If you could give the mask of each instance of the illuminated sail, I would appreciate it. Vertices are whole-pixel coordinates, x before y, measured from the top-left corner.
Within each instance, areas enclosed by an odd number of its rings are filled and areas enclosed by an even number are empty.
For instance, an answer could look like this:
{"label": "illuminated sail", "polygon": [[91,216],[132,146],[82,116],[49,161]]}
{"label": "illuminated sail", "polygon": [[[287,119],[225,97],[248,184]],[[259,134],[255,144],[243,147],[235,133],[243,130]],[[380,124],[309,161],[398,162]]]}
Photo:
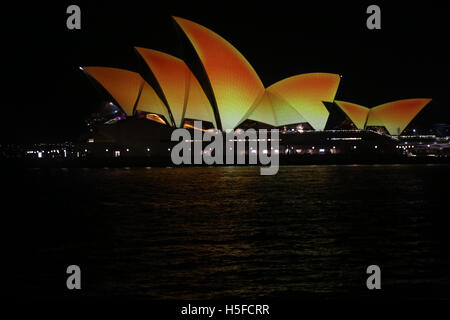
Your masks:
{"label": "illuminated sail", "polygon": [[215,125],[214,113],[212,108],[198,81],[184,62],[180,59],[171,55],[156,50],[141,48],[135,48],[143,58],[154,75],[160,86],[174,118],[177,127],[182,127],[185,118],[209,121]]}
{"label": "illuminated sail", "polygon": [[348,102],[342,101],[335,101],[336,105],[346,114],[355,125],[357,128],[361,130],[365,128],[365,126],[370,109],[363,106]]}
{"label": "illuminated sail", "polygon": [[270,86],[267,91],[275,94],[282,98],[291,106],[316,130],[323,130],[328,119],[329,113],[322,101],[333,102],[340,80],[340,76],[335,74],[323,73],[309,73],[295,76],[282,80]]}
{"label": "illuminated sail", "polygon": [[253,105],[264,93],[264,88],[262,83],[255,71],[249,63],[240,52],[224,39],[212,31],[196,23],[182,18],[174,17],[175,20],[186,35],[196,52],[207,75],[210,84],[212,88],[215,100],[222,124],[222,129],[233,129],[241,122],[248,111]]}
{"label": "illuminated sail", "polygon": [[409,99],[399,100],[383,104],[370,109],[366,126],[384,126],[391,135],[399,135],[413,119],[431,100],[423,98],[421,99]]}
{"label": "illuminated sail", "polygon": [[116,101],[125,113],[129,116],[133,115],[133,109],[137,99],[143,79],[138,73],[122,69],[106,67],[83,67],[81,68],[91,76],[105,88]]}
{"label": "illuminated sail", "polygon": [[264,95],[258,102],[252,112],[248,115],[248,119],[268,124],[276,127],[289,124],[305,122],[307,121],[291,106],[283,99],[275,94],[268,91],[266,91]]}
{"label": "illuminated sail", "polygon": [[148,83],[144,81],[141,93],[136,108],[136,110],[152,113],[158,114],[164,116],[166,123],[170,123],[170,117],[167,109],[163,102],[160,99],[152,87]]}

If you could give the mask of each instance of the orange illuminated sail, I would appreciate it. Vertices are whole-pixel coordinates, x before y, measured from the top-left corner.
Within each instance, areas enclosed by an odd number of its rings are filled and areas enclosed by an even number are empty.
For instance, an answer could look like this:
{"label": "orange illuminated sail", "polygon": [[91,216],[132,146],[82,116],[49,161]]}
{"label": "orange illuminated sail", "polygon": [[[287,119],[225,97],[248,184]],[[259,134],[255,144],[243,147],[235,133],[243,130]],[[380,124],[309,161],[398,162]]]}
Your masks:
{"label": "orange illuminated sail", "polygon": [[106,89],[116,101],[126,114],[129,116],[133,115],[133,109],[139,94],[143,79],[139,74],[131,71],[116,68],[104,67],[83,67],[82,69],[90,75]]}
{"label": "orange illuminated sail", "polygon": [[141,55],[151,70],[159,84],[163,92],[175,121],[176,127],[181,127],[183,121],[185,109],[186,88],[189,75],[188,70],[184,62],[180,59],[168,54],[154,50],[136,47],[137,52]]}
{"label": "orange illuminated sail", "polygon": [[136,110],[152,113],[164,116],[166,122],[170,121],[170,117],[167,108],[164,104],[160,99],[154,90],[148,83],[144,81],[141,93],[139,99],[137,103]]}
{"label": "orange illuminated sail", "polygon": [[399,100],[383,104],[370,109],[366,126],[384,126],[391,135],[399,135],[413,119],[432,99],[421,98],[423,99],[409,99]]}
{"label": "orange illuminated sail", "polygon": [[250,113],[247,118],[248,119],[268,124],[276,127],[284,125],[305,122],[307,121],[291,106],[283,99],[275,94],[268,91],[266,91],[263,97],[257,102],[256,106]]}
{"label": "orange illuminated sail", "polygon": [[333,102],[340,80],[340,76],[336,74],[324,73],[307,73],[284,79],[270,86],[267,91],[274,93],[283,98],[291,106],[316,130],[323,130],[328,119],[329,113],[322,101]]}
{"label": "orange illuminated sail", "polygon": [[240,52],[224,39],[212,31],[196,23],[182,18],[174,17],[175,20],[186,35],[196,52],[203,66],[211,85],[222,124],[222,129],[233,129],[239,124],[252,106],[264,93],[264,88],[262,83],[255,71],[249,63]]}
{"label": "orange illuminated sail", "polygon": [[336,105],[345,113],[356,126],[358,129],[362,130],[366,127],[365,126],[369,112],[370,109],[360,105],[348,102],[342,101],[335,101]]}
{"label": "orange illuminated sail", "polygon": [[185,118],[209,121],[215,125],[214,113],[212,108],[198,81],[184,62],[180,59],[171,55],[156,50],[141,48],[135,48],[143,58],[151,70],[162,90],[174,118],[177,127],[182,127]]}
{"label": "orange illuminated sail", "polygon": [[187,104],[185,114],[185,118],[190,119],[198,120],[202,120],[210,122],[217,128],[217,126],[213,110],[209,101],[198,81],[196,77],[190,72],[190,75],[188,83],[187,98]]}

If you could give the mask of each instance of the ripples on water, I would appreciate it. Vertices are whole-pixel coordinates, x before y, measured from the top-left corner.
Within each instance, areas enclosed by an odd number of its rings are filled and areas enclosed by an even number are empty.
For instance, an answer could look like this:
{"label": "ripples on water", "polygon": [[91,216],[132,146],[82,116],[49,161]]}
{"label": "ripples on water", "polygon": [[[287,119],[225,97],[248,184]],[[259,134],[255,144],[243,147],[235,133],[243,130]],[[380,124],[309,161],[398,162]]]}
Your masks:
{"label": "ripples on water", "polygon": [[[200,299],[234,297],[327,298],[363,297],[369,293],[365,286],[367,265],[378,264],[382,271],[382,296],[427,298],[431,297],[448,298],[450,286],[450,241],[447,202],[450,165],[373,165],[368,166],[315,166],[281,167],[277,176],[259,176],[259,167],[88,169],[31,169],[7,175],[10,193],[5,201],[10,207],[6,225],[11,260],[9,273],[14,284],[14,293],[40,296],[65,294],[65,268],[70,264],[80,264],[83,274],[83,296],[142,296],[152,298],[173,298]],[[30,272],[29,265],[37,262],[37,266]]]}

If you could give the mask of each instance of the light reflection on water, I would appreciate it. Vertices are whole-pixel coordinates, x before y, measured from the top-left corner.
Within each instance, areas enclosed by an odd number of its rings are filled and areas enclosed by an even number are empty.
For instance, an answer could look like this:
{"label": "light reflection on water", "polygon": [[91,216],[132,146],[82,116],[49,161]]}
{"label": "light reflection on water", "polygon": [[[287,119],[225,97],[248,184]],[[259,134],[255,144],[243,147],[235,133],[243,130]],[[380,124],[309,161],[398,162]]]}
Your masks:
{"label": "light reflection on water", "polygon": [[[430,288],[437,297],[447,297],[450,281],[447,271],[450,265],[449,220],[443,207],[446,203],[450,166],[378,165],[358,166],[315,166],[281,167],[277,176],[260,176],[258,167],[177,168],[77,169],[29,170],[24,189],[35,190],[31,199],[48,209],[48,217],[34,221],[42,228],[33,252],[41,261],[48,261],[47,269],[41,270],[45,279],[55,282],[52,266],[65,264],[78,259],[88,275],[86,295],[115,295],[196,299],[234,297],[321,297],[334,298],[367,295],[365,268],[372,263],[380,265],[383,277],[383,294],[394,296],[429,297]],[[43,284],[38,281],[32,284],[38,288]]]}

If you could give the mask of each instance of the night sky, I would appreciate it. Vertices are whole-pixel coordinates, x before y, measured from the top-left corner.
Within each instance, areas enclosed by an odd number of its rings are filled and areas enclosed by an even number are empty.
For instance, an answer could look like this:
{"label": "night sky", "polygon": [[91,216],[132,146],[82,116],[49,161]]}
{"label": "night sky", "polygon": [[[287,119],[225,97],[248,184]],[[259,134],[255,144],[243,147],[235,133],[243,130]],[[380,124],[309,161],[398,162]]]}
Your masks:
{"label": "night sky", "polygon": [[[382,13],[382,30],[370,30],[366,28],[366,9],[373,1],[358,4],[336,3],[297,1],[250,2],[244,1],[216,1],[202,2],[188,1],[161,5],[162,1],[83,2],[72,0],[49,5],[43,2],[8,4],[2,4],[1,30],[2,48],[2,110],[1,141],[59,141],[77,137],[86,118],[99,107],[102,99],[77,67],[94,65],[117,67],[138,71],[138,60],[132,47],[137,46],[155,49],[180,56],[178,37],[171,15],[175,15],[195,21],[216,32],[230,42],[249,60],[266,87],[286,77],[308,72],[329,72],[343,75],[336,99],[372,106],[398,99],[430,97],[434,101],[422,111],[417,122],[424,125],[440,122],[450,122],[450,108],[447,98],[450,87],[450,59],[448,13],[444,6],[433,6],[427,2],[406,2],[396,6],[379,3]],[[82,12],[82,30],[67,30],[66,25],[66,7],[71,4],[79,4]]]}

